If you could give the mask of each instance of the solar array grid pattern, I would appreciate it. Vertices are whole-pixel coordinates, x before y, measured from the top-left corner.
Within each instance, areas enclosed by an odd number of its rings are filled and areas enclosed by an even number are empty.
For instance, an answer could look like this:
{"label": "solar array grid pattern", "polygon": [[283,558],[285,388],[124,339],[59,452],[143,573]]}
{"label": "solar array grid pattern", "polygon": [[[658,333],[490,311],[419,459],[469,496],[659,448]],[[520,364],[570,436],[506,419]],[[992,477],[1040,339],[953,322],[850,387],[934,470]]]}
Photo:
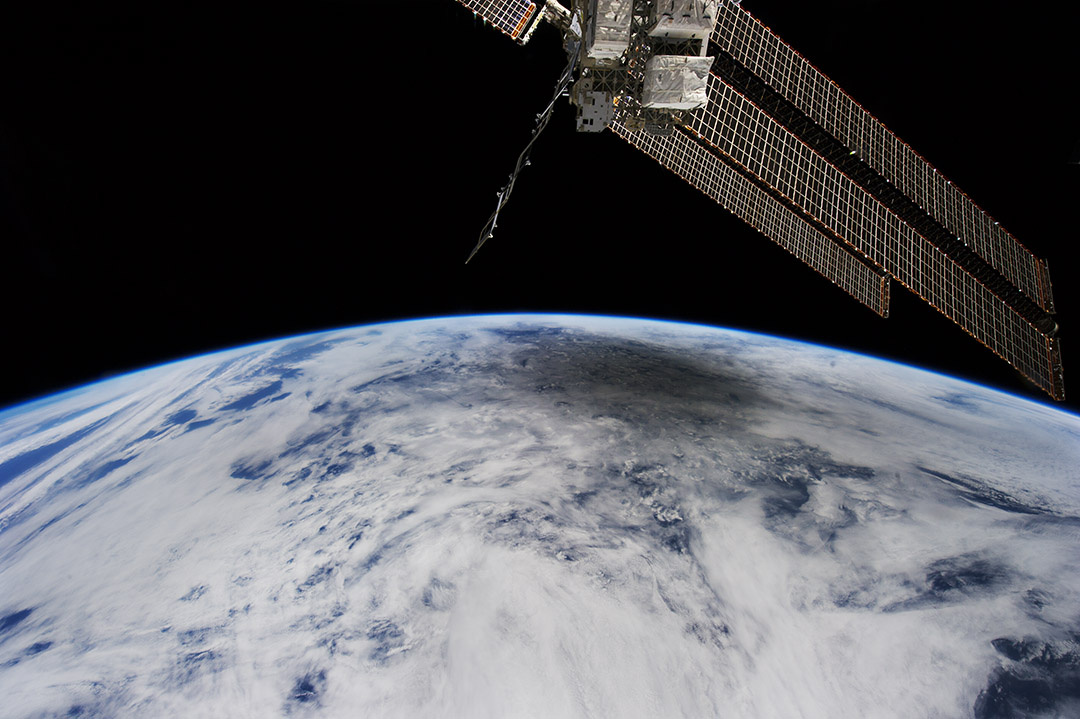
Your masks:
{"label": "solar array grid pattern", "polygon": [[824,234],[738,173],[684,133],[677,131],[666,137],[655,136],[642,132],[631,132],[617,122],[611,126],[615,133],[653,158],[814,269],[881,316],[887,316],[889,300],[889,279],[879,272],[844,249],[840,243]]}
{"label": "solar array grid pattern", "polygon": [[457,0],[499,30],[516,40],[525,29],[536,11],[536,4],[530,0]]}
{"label": "solar array grid pattern", "polygon": [[749,13],[730,2],[719,3],[718,20],[712,40],[744,66],[785,97],[882,175],[995,268],[1027,296],[1045,309],[1052,309],[1049,281],[1044,264],[982,210],[966,195],[829,79]]}
{"label": "solar array grid pattern", "polygon": [[736,90],[714,74],[710,76],[709,105],[693,113],[689,129],[715,148],[784,196],[878,266],[936,308],[1052,395],[1054,343],[949,257]]}

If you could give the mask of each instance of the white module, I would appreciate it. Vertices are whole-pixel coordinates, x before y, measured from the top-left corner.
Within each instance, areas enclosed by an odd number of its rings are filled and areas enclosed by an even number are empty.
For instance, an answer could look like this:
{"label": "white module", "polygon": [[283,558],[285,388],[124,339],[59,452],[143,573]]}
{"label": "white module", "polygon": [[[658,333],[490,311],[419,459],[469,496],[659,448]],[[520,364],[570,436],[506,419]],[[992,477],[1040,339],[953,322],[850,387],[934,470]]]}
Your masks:
{"label": "white module", "polygon": [[629,47],[630,35],[631,13],[633,4],[632,0],[591,0],[588,33],[586,49],[588,57],[599,60],[617,60]]}
{"label": "white module", "polygon": [[707,85],[710,69],[714,58],[678,55],[655,55],[649,59],[646,65],[641,101],[644,106],[650,108],[690,110],[702,107],[707,103]]}
{"label": "white module", "polygon": [[658,0],[651,6],[649,36],[674,39],[707,39],[711,33],[716,21],[716,0]]}

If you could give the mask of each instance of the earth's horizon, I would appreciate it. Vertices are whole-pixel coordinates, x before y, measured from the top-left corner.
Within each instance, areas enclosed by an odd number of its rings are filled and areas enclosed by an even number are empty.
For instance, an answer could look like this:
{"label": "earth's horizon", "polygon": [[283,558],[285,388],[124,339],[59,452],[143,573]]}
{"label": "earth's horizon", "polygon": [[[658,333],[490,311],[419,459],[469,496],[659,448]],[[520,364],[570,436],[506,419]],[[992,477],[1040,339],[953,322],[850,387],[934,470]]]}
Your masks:
{"label": "earth's horizon", "polygon": [[110,372],[97,378],[47,391],[38,395],[16,400],[0,406],[0,422],[5,413],[24,410],[39,403],[55,401],[74,393],[117,380],[129,378],[188,361],[285,342],[299,341],[308,337],[387,326],[472,319],[580,318],[646,322],[705,329],[779,340],[789,343],[826,349],[838,353],[855,355],[957,381],[1045,406],[1072,416],[1080,417],[1080,413],[1054,403],[1037,394],[1027,395],[1017,390],[1000,387],[980,380],[952,375],[945,371],[934,369],[898,359],[876,355],[871,352],[830,345],[823,342],[793,337],[745,328],[723,326],[685,320],[643,317],[631,315],[554,312],[483,312],[445,315],[421,316],[313,330],[236,345],[226,346],[132,368],[125,371]]}
{"label": "earth's horizon", "polygon": [[1065,717],[1080,715],[1080,417],[1016,395],[867,355],[738,330],[626,317],[505,314],[407,320],[306,334],[190,357],[0,409],[0,694],[10,717],[221,716],[703,717]]}

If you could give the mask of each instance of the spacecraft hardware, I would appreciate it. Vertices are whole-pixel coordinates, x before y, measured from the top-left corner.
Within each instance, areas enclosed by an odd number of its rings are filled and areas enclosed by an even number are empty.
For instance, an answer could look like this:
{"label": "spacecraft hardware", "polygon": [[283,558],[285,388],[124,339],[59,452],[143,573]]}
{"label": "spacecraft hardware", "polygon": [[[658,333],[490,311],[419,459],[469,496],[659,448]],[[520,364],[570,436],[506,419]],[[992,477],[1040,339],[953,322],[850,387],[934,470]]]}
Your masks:
{"label": "spacecraft hardware", "polygon": [[554,0],[457,0],[520,45],[528,42],[541,21],[560,28],[568,60],[549,105],[537,116],[537,124],[469,258],[493,235],[499,214],[558,100],[565,95],[576,108],[576,129],[582,132],[610,131],[649,156],[765,235],[882,317],[888,316],[892,280],[909,289],[1058,401],[1064,399],[1063,367],[1048,267],[949,180],[786,43],[733,0],[574,0],[568,9]]}

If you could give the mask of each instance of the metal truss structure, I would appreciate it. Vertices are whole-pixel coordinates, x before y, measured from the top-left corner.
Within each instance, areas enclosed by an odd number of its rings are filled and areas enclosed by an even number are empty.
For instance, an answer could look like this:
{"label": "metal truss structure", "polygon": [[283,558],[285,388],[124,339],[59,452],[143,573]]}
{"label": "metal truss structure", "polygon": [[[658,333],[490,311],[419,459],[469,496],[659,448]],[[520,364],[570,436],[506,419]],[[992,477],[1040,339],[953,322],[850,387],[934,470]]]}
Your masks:
{"label": "metal truss structure", "polygon": [[[550,11],[525,0],[458,0],[506,34],[524,44],[540,17],[552,19],[566,33],[568,53],[580,55],[579,79],[570,96],[579,107],[579,130],[609,129],[761,232],[882,317],[887,317],[892,279],[909,289],[1053,397],[1064,400],[1063,372],[1048,265],[1029,251],[958,188],[792,48],[732,0],[590,0],[577,0],[571,12],[549,0]],[[642,100],[646,64],[652,56],[704,56],[708,51],[707,99],[693,109],[648,107]],[[631,8],[625,47],[619,58],[590,58],[584,33],[600,12],[611,18],[620,7]],[[710,13],[713,24],[708,40],[656,37],[658,3]],[[597,98],[610,98],[613,110],[583,115],[581,107]],[[572,12],[577,31],[566,21]]]}

